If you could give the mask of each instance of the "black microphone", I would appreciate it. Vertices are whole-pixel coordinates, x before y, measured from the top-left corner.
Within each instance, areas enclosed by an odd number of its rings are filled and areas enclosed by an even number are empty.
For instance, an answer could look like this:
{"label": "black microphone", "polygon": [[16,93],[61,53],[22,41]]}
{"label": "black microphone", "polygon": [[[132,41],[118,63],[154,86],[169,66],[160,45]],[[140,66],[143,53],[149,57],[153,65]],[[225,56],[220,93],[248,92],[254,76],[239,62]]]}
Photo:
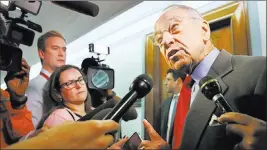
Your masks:
{"label": "black microphone", "polygon": [[227,101],[226,101],[224,97],[221,93],[221,87],[218,82],[217,80],[210,76],[205,76],[200,80],[199,85],[200,88],[202,93],[209,99],[215,102],[218,107],[221,108],[224,113],[227,112],[234,112],[234,111]]}
{"label": "black microphone", "polygon": [[[112,109],[111,108],[107,108],[107,109],[102,110],[96,114],[90,119],[92,120],[103,120],[106,115],[112,111]],[[115,140],[115,134],[117,133],[117,129],[116,131],[113,131],[105,134],[107,134],[112,135],[114,138]]]}
{"label": "black microphone", "polygon": [[141,75],[140,75],[136,78],[135,79],[130,86],[130,90],[115,106],[103,119],[104,120],[113,120],[117,122],[119,122],[119,121],[126,111],[133,105],[136,100],[141,98],[148,94],[152,88],[153,86],[153,84],[151,78],[144,74],[143,74]]}
{"label": "black microphone", "polygon": [[111,100],[107,101],[108,102],[102,104],[93,110],[89,113],[79,119],[78,121],[82,121],[91,120],[92,117],[101,111],[108,108],[112,108],[118,103],[114,100]]}
{"label": "black microphone", "polygon": [[[102,104],[93,110],[89,113],[79,119],[78,121],[82,121],[91,120],[92,117],[96,114],[105,109],[109,108],[113,108],[118,102],[116,100],[110,99],[112,100],[109,100],[105,103]],[[138,115],[136,111],[135,110],[130,108],[123,116],[122,119],[125,121],[132,120],[136,119]]]}
{"label": "black microphone", "polygon": [[103,120],[103,118],[113,109],[111,108],[108,108],[104,109],[94,115],[90,120]]}
{"label": "black microphone", "polygon": [[52,3],[65,8],[81,13],[87,15],[94,17],[98,15],[99,11],[99,6],[93,3],[86,1],[49,1],[52,2]]}

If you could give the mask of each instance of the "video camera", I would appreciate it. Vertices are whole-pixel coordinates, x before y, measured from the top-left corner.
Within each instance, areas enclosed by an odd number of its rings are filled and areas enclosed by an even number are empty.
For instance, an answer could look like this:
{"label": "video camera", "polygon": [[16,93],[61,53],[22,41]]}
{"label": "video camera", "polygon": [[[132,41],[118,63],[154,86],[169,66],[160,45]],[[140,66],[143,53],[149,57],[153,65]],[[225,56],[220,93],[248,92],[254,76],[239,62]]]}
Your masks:
{"label": "video camera", "polygon": [[[0,2],[0,15],[4,16],[4,20],[0,18],[1,20],[0,24],[0,28],[4,28],[5,25],[7,27],[7,31],[4,31],[4,33],[0,34],[0,70],[17,72],[21,70],[22,51],[19,47],[19,44],[27,45],[28,46],[32,46],[35,34],[34,30],[35,31],[42,33],[42,28],[40,25],[28,20],[27,21],[23,18],[25,18],[27,13],[30,13],[36,16],[39,12],[42,4],[42,1],[25,1],[19,0],[21,1],[5,1],[9,4],[4,6],[3,2]],[[9,11],[13,11],[17,9],[17,8],[20,9],[21,13],[20,17],[16,18],[13,18],[9,16]],[[2,24],[1,26],[1,22],[3,22]],[[22,27],[25,26],[27,27]]]}
{"label": "video camera", "polygon": [[84,59],[81,66],[83,71],[87,76],[88,80],[88,85],[90,89],[101,89],[99,90],[113,89],[114,87],[114,70],[107,65],[102,63],[105,59],[100,60],[100,55],[109,55],[110,53],[110,48],[108,47],[97,45],[90,43],[89,46],[89,52],[97,54],[98,57],[94,58],[94,57]]}

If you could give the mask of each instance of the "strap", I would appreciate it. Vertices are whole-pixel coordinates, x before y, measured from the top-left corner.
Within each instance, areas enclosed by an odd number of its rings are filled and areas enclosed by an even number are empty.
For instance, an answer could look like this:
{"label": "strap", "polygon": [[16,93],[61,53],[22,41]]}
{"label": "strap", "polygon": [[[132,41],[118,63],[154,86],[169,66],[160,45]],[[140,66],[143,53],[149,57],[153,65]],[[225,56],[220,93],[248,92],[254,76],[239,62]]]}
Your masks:
{"label": "strap", "polygon": [[[74,121],[76,121],[74,116],[72,112],[70,112],[70,110],[66,108],[66,109],[72,117]],[[82,116],[78,114],[74,113],[77,117],[81,118]]]}
{"label": "strap", "polygon": [[82,118],[82,116],[78,114],[74,113],[77,117]]}
{"label": "strap", "polygon": [[72,117],[74,121],[76,121],[74,116],[73,115],[68,109],[64,109],[67,110]]}
{"label": "strap", "polygon": [[40,75],[44,77],[45,79],[49,80],[49,78],[45,73],[41,72],[40,71]]}

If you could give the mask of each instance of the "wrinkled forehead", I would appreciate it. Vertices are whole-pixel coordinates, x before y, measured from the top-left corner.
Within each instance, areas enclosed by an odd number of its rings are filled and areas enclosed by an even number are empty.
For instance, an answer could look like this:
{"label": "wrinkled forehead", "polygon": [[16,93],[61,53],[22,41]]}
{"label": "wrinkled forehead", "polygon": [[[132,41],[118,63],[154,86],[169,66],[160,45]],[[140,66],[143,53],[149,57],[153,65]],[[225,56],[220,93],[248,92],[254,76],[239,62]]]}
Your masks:
{"label": "wrinkled forehead", "polygon": [[183,9],[175,8],[176,9],[169,10],[162,14],[160,17],[156,22],[154,28],[156,33],[157,32],[161,32],[167,29],[168,29],[169,25],[173,22],[181,21],[181,18],[186,18],[191,17],[188,11],[187,11]]}

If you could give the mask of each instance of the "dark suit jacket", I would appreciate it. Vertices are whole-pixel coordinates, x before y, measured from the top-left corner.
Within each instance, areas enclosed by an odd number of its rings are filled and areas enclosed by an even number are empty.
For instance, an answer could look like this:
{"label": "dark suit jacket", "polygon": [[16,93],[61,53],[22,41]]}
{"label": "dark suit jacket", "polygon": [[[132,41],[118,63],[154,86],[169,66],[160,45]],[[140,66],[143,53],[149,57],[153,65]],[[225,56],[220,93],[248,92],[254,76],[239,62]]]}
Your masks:
{"label": "dark suit jacket", "polygon": [[[224,50],[222,50],[216,59],[209,71],[208,75],[216,77],[222,89],[222,92],[225,98],[235,111],[249,115],[257,118],[266,121],[266,57],[260,56],[239,56],[230,54]],[[208,124],[212,115],[216,109],[214,102],[208,100],[199,90],[187,116],[180,150],[232,150],[235,144],[239,142],[241,138],[237,136],[230,135],[226,135],[224,125],[214,126],[209,126]]]}
{"label": "dark suit jacket", "polygon": [[167,126],[169,114],[170,106],[172,99],[172,97],[169,97],[168,99],[164,101],[165,102],[161,105],[160,109],[157,114],[156,119],[157,120],[155,126],[155,130],[156,128],[157,133],[159,133],[164,140],[167,140]]}

